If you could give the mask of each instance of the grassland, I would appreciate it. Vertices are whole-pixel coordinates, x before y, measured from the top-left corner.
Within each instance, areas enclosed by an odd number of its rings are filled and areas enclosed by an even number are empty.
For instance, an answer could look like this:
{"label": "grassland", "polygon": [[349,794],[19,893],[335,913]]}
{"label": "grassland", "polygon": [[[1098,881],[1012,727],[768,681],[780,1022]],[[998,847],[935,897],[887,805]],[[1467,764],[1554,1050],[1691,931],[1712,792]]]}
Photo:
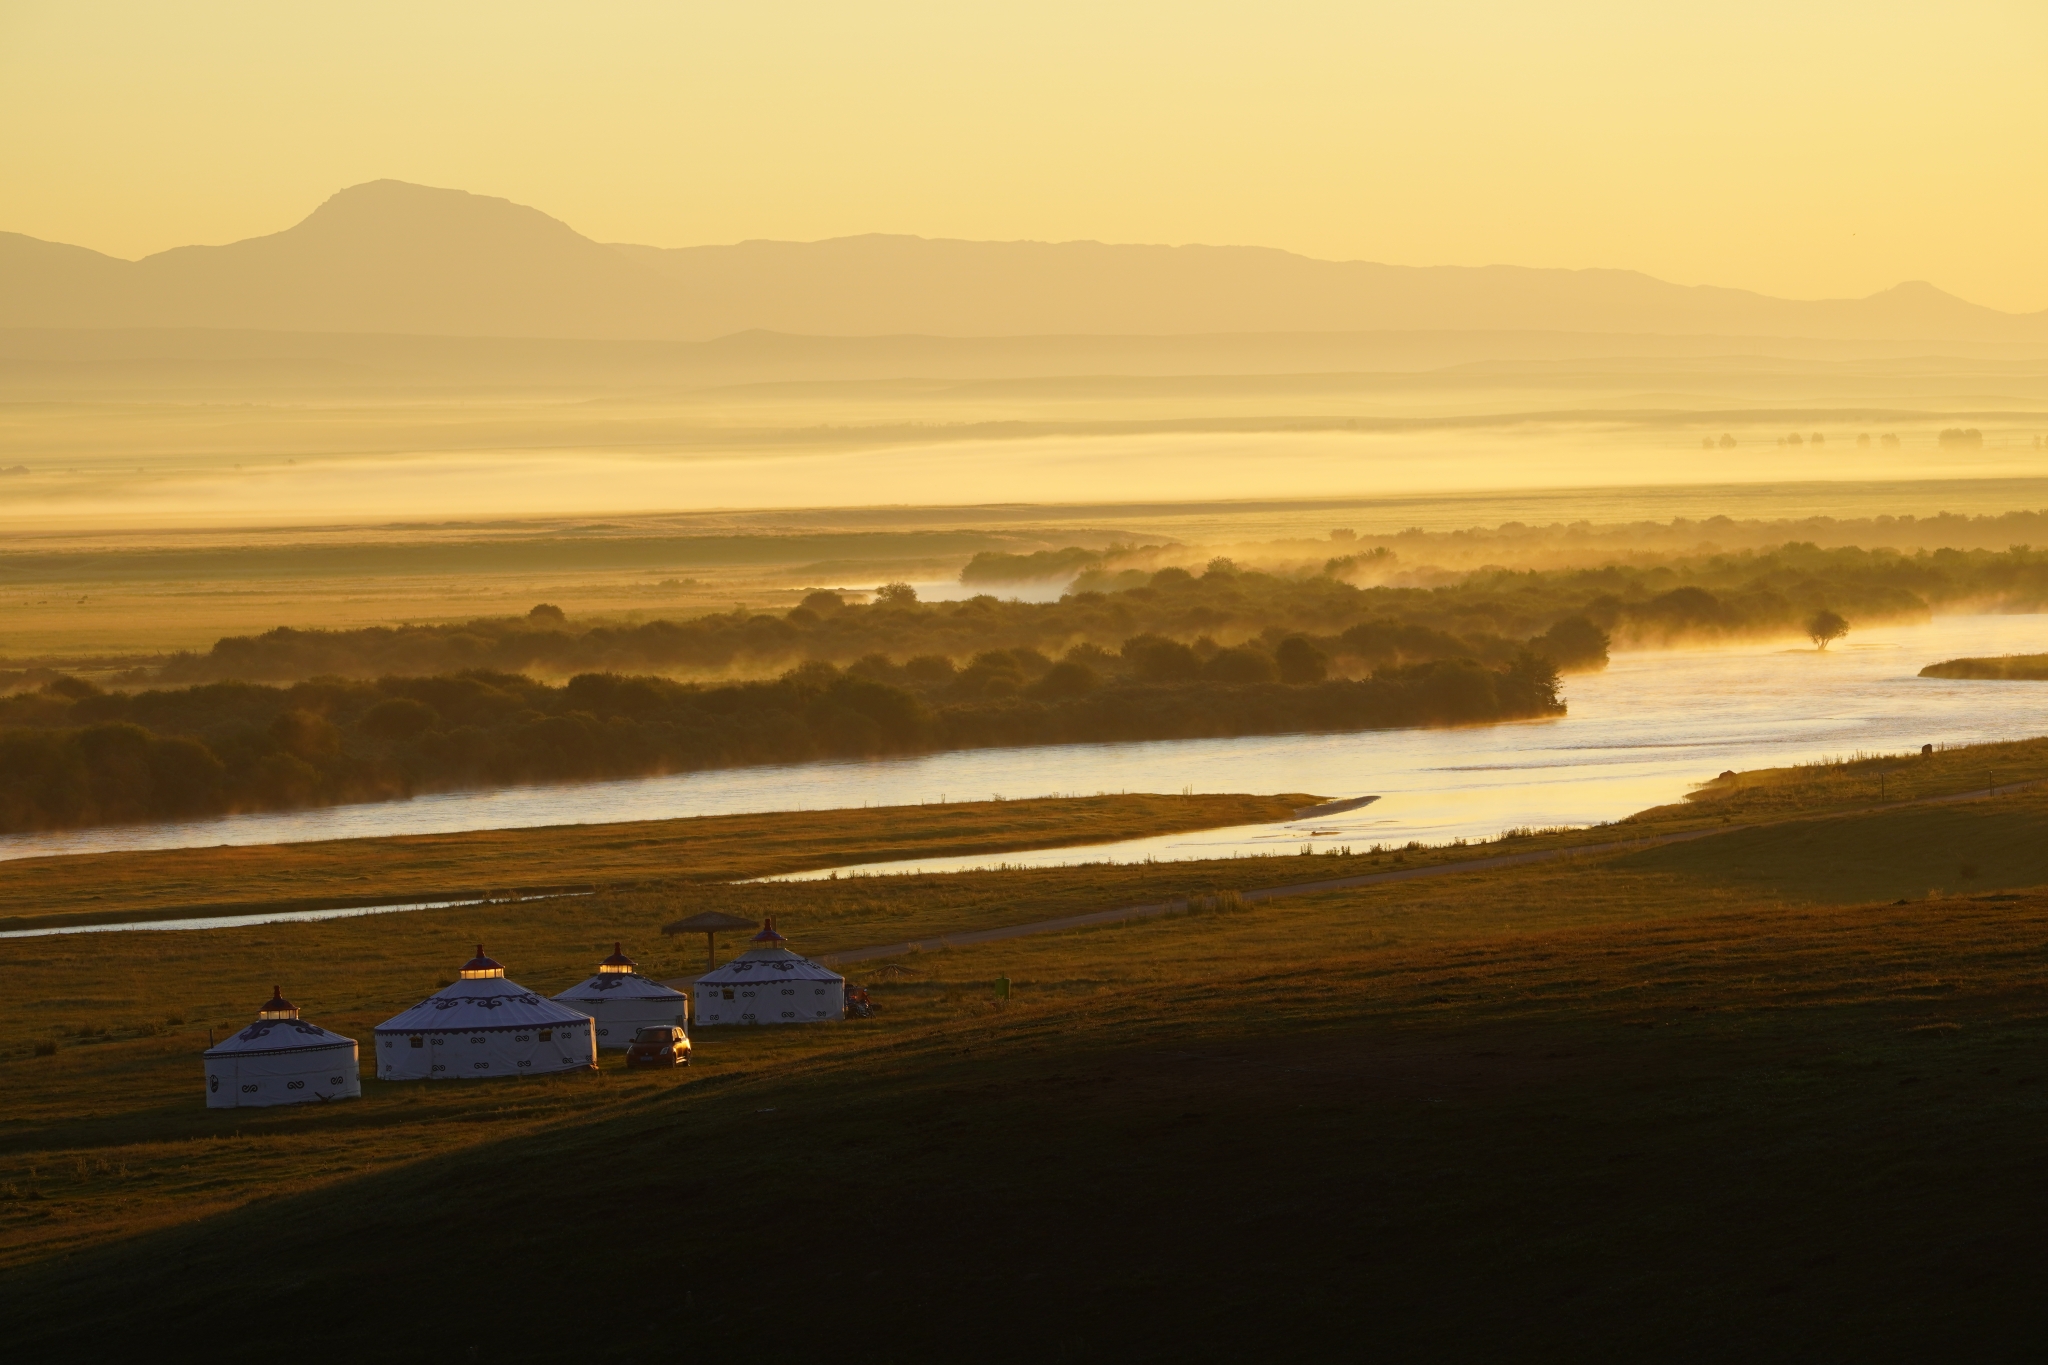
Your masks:
{"label": "grassland", "polygon": [[[769,1321],[791,1355],[1082,1360],[1379,1354],[1584,1359],[2002,1358],[2036,1353],[2048,1337],[2033,1271],[2041,1122],[2048,1114],[2046,791],[1977,789],[1987,753],[1955,749],[1908,761],[1915,805],[1869,806],[1857,765],[1742,775],[1620,828],[1513,842],[1580,852],[1538,865],[1327,893],[906,958],[870,974],[880,1017],[826,1029],[700,1034],[698,1064],[678,1078],[619,1073],[447,1089],[366,1082],[362,1102],[312,1110],[215,1113],[201,1108],[195,1055],[205,1028],[239,1024],[275,977],[318,1020],[356,1037],[445,978],[478,936],[531,987],[560,990],[621,935],[656,975],[685,967],[690,946],[656,937],[666,917],[708,904],[777,918],[812,953],[1179,894],[1300,882],[1341,860],[1284,859],[739,886],[679,881],[557,902],[190,934],[93,935],[0,943],[7,980],[49,985],[0,994],[7,1115],[0,1123],[0,1329],[23,1352],[66,1351],[89,1315],[98,1344],[196,1356],[217,1350],[219,1316],[260,1276],[264,1311],[243,1317],[240,1339],[310,1359],[544,1359],[588,1345],[661,1352],[744,1336]],[[1584,852],[1621,834],[1722,828],[1686,843]],[[2042,748],[2005,745],[1994,760],[2017,774]]]}
{"label": "grassland", "polygon": [[1280,820],[1312,796],[1130,795],[952,803],[934,806],[789,812],[268,845],[214,847],[13,860],[0,878],[0,930],[490,896],[569,885],[691,885],[898,858],[988,854]]}

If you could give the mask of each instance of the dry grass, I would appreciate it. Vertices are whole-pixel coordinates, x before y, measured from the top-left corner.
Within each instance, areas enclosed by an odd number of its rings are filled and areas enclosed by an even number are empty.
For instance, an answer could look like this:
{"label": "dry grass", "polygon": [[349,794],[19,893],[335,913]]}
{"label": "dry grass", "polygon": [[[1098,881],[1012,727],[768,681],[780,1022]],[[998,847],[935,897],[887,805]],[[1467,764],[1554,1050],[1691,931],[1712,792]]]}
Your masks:
{"label": "dry grass", "polygon": [[[1284,1318],[1309,1340],[1364,1312],[1388,1349],[1701,1359],[1928,1350],[1935,1302],[1973,1308],[1956,1348],[2000,1353],[2033,1292],[2023,1273],[2042,1097],[2048,894],[1872,903],[1842,878],[1883,851],[1881,875],[1927,883],[1966,841],[1987,885],[2029,875],[2048,798],[2025,793],[1970,804],[1846,815],[1679,845],[1206,910],[1099,929],[912,956],[869,972],[881,1017],[836,1028],[704,1034],[690,1075],[570,1077],[470,1087],[366,1085],[362,1102],[317,1109],[217,1114],[201,1109],[196,1054],[205,1023],[239,1023],[277,972],[313,1017],[357,1036],[447,975],[475,932],[530,985],[559,990],[621,931],[637,951],[661,919],[698,902],[779,914],[808,951],[1051,916],[1100,905],[1303,880],[1300,860],[1029,871],[741,887],[663,886],[578,902],[197,934],[87,936],[0,944],[11,979],[64,984],[0,999],[10,1109],[0,1133],[0,1263],[45,1312],[75,1312],[96,1285],[168,1259],[192,1273],[142,1287],[107,1320],[113,1336],[206,1321],[211,1285],[254,1243],[294,1262],[290,1303],[338,1293],[379,1307],[338,1321],[309,1358],[422,1357],[471,1340],[377,1284],[431,1270],[452,1293],[489,1294],[488,1283],[440,1256],[435,1231],[487,1208],[500,1257],[539,1251],[593,1221],[635,1247],[744,1210],[827,1213],[851,1253],[779,1276],[776,1311],[791,1329],[883,1318],[894,1352],[929,1358],[967,1335],[999,1358],[1101,1358],[1250,1340]],[[693,1300],[644,1304],[609,1330],[639,1346],[751,1322],[775,1238],[736,1230],[724,1254],[691,1245],[676,1261]],[[481,1359],[540,1359],[587,1329],[584,1315],[533,1311]],[[679,967],[692,944],[641,949],[651,971]],[[56,1056],[32,1056],[30,1037],[55,1030]],[[33,1343],[18,1297],[0,1315]],[[1463,1313],[1479,1285],[1492,1310]]]}
{"label": "dry grass", "polygon": [[456,898],[554,885],[701,882],[784,873],[854,862],[1003,852],[1281,820],[1312,796],[1130,795],[954,803],[934,806],[789,812],[417,836],[24,859],[8,862],[0,886],[0,929]]}
{"label": "dry grass", "polygon": [[1684,803],[1654,808],[1620,822],[1620,829],[1701,827],[1716,824],[1738,824],[1948,797],[1964,798],[2048,779],[2048,738],[1997,743],[1935,748],[1932,753],[1859,754],[1818,763],[1747,771],[1701,785]]}

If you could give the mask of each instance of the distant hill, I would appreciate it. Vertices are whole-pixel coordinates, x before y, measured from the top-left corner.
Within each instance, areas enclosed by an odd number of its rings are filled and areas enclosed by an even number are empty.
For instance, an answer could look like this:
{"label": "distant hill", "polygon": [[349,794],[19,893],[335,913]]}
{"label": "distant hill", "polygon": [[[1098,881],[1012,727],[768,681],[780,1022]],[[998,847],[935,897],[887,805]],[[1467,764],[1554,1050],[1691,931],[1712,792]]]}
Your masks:
{"label": "distant hill", "polygon": [[1514,331],[1989,342],[2048,340],[2048,313],[2012,314],[1972,305],[1924,283],[1907,283],[1860,300],[1792,301],[1741,290],[1673,285],[1633,271],[1411,266],[1322,261],[1270,248],[957,241],[874,234],[809,243],[764,241],[674,249],[597,243],[538,211],[505,200],[384,180],[342,190],[289,230],[222,246],[186,246],[135,261],[0,232],[0,327],[200,327],[309,332],[694,341],[755,329],[823,336],[1163,335],[1404,331]]}

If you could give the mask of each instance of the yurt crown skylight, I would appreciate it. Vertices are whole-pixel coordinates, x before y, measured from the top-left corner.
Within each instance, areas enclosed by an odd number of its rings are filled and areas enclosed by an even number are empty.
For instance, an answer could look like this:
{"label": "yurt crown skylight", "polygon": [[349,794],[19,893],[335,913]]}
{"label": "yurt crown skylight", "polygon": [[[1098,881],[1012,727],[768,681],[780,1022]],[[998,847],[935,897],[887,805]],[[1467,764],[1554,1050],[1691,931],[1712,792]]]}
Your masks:
{"label": "yurt crown skylight", "polygon": [[500,978],[505,977],[505,969],[503,965],[485,955],[483,947],[480,943],[477,947],[476,956],[462,967],[460,974],[463,979]]}
{"label": "yurt crown skylight", "polygon": [[633,973],[638,965],[635,960],[623,954],[622,945],[615,941],[614,952],[600,963],[600,973]]}
{"label": "yurt crown skylight", "polygon": [[274,986],[272,999],[260,1008],[257,1016],[259,1020],[275,1020],[296,1019],[300,1017],[300,1011],[296,1006],[282,997],[280,987]]}

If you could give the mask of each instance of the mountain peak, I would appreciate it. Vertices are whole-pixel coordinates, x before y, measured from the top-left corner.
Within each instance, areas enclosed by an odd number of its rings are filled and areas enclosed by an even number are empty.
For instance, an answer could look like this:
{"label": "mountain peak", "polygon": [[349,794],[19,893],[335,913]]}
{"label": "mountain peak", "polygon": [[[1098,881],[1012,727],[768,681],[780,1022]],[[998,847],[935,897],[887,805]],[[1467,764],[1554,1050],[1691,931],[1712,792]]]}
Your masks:
{"label": "mountain peak", "polygon": [[382,178],[337,191],[285,234],[344,237],[363,235],[384,238],[401,235],[430,239],[466,238],[478,235],[536,235],[585,241],[566,224],[539,211],[503,198]]}
{"label": "mountain peak", "polygon": [[1870,299],[1892,299],[1901,301],[1954,303],[1963,304],[1967,302],[1925,280],[1912,280],[1901,282],[1889,288],[1870,295]]}

